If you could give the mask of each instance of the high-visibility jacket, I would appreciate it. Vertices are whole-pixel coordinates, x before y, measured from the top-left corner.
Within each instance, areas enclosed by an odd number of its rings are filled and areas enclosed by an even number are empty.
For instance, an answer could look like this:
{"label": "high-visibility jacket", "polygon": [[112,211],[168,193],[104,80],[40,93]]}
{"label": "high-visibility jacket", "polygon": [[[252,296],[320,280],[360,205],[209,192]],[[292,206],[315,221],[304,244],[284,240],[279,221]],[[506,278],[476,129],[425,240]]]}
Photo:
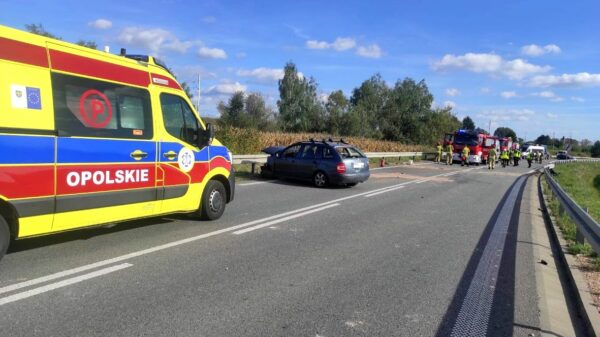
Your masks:
{"label": "high-visibility jacket", "polygon": [[501,154],[501,157],[499,158],[504,159],[508,160],[509,158],[509,153],[507,151],[503,151]]}

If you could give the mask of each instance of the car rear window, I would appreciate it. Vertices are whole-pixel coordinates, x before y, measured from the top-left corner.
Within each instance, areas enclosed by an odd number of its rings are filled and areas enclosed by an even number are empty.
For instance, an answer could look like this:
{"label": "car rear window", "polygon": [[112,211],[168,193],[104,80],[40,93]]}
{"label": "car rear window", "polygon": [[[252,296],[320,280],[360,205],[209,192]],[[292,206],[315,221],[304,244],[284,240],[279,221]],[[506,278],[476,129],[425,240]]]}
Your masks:
{"label": "car rear window", "polygon": [[336,151],[339,153],[342,158],[364,158],[366,157],[362,152],[357,149],[353,147],[336,147]]}

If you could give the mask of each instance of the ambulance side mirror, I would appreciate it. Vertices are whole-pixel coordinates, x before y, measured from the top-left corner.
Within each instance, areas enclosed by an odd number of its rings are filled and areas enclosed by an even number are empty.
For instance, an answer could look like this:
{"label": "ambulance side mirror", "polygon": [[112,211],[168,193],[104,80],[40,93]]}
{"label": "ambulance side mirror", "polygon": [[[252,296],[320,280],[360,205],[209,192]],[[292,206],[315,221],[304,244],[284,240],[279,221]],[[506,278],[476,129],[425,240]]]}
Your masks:
{"label": "ambulance side mirror", "polygon": [[199,134],[198,136],[199,144],[198,144],[200,148],[210,145],[214,139],[215,132],[214,127],[211,123],[207,123],[206,126],[206,130],[202,130],[200,127],[198,130]]}

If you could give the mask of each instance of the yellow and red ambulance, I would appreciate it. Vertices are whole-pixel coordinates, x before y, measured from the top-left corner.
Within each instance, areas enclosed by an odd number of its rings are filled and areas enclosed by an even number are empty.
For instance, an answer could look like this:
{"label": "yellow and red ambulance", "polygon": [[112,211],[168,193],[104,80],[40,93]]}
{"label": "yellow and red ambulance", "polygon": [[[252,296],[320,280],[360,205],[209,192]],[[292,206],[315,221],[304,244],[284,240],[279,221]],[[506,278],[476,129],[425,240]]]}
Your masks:
{"label": "yellow and red ambulance", "polygon": [[203,123],[181,87],[162,62],[150,56],[115,55],[6,27],[0,25],[0,258],[5,253],[11,238],[18,239],[97,225],[178,212],[195,212],[204,219],[217,219],[224,213],[226,203],[233,201],[235,186],[231,152],[215,139],[213,125]]}

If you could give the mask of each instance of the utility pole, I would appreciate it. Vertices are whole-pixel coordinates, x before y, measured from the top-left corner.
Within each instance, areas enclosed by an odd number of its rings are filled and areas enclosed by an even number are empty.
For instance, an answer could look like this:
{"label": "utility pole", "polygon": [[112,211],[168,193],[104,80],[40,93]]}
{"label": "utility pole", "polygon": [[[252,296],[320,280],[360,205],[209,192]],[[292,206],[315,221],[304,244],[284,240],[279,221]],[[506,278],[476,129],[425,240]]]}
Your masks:
{"label": "utility pole", "polygon": [[491,121],[490,119],[488,126],[488,134],[492,135],[491,134]]}
{"label": "utility pole", "polygon": [[200,103],[201,85],[201,76],[199,72],[198,77],[198,91],[197,106],[197,110],[199,114],[200,108]]}

